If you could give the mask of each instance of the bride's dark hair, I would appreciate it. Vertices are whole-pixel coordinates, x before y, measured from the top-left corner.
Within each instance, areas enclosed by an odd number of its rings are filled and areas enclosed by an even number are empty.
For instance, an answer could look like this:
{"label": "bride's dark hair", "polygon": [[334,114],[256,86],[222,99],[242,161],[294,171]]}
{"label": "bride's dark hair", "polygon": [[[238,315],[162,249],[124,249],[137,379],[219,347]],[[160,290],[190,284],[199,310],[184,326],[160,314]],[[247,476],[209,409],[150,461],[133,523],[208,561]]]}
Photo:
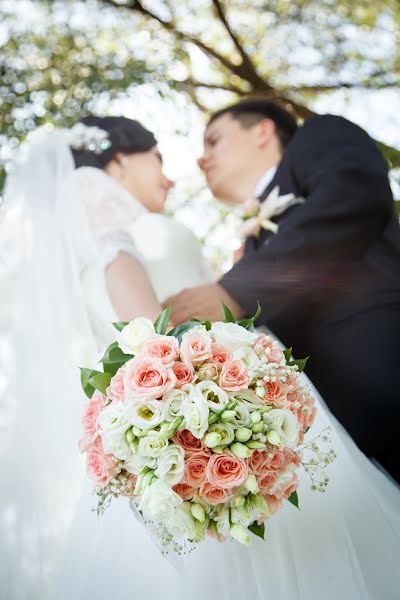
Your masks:
{"label": "bride's dark hair", "polygon": [[113,116],[105,117],[98,117],[91,115],[81,119],[79,122],[90,127],[97,127],[107,132],[111,146],[99,154],[85,149],[81,150],[71,149],[75,163],[76,168],[83,166],[89,166],[104,169],[109,162],[113,160],[116,154],[120,152],[125,154],[129,154],[148,151],[156,145],[157,141],[153,134],[137,121],[124,117],[117,117]]}

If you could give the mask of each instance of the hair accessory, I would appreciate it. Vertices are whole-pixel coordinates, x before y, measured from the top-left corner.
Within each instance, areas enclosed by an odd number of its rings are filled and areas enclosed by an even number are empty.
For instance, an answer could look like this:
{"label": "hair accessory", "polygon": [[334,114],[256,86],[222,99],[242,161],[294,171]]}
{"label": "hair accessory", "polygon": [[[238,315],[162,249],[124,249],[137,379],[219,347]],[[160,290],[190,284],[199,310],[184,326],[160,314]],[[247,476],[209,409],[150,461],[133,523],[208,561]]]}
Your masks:
{"label": "hair accessory", "polygon": [[100,154],[104,151],[111,147],[112,144],[109,138],[109,133],[106,131],[95,126],[88,126],[82,123],[77,123],[66,131],[69,144],[74,150],[88,150],[96,154]]}

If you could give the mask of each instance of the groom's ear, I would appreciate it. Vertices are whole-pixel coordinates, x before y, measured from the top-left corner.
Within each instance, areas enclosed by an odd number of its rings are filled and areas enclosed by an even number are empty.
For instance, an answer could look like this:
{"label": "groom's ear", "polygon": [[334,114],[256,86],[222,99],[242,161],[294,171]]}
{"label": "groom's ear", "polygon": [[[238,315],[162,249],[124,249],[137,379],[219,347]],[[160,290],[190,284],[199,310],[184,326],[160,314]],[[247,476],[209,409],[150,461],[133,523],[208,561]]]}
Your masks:
{"label": "groom's ear", "polygon": [[261,150],[267,147],[276,133],[276,129],[275,124],[271,119],[266,118],[259,121],[256,126],[257,145]]}

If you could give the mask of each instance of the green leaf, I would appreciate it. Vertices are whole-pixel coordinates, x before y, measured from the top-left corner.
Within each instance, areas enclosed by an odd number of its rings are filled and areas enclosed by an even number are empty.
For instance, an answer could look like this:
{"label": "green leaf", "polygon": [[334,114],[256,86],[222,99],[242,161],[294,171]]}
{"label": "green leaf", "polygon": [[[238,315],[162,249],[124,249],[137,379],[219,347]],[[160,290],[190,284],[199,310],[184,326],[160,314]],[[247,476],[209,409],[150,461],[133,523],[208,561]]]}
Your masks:
{"label": "green leaf", "polygon": [[185,333],[194,327],[199,325],[199,321],[196,321],[192,320],[185,323],[181,324],[170,330],[167,334],[169,336],[173,336],[177,338],[179,342],[181,342],[183,334]]}
{"label": "green leaf", "polygon": [[225,304],[221,299],[221,304],[225,323],[229,323],[230,322],[235,323],[236,321],[232,313],[229,308],[225,305]]}
{"label": "green leaf", "polygon": [[102,393],[106,395],[106,390],[110,383],[111,378],[111,374],[107,372],[100,372],[94,371],[92,376],[89,379],[89,384],[91,385]]}
{"label": "green leaf", "polygon": [[211,330],[212,326],[212,322],[208,320],[203,322],[202,323],[206,329],[207,331]]}
{"label": "green leaf", "polygon": [[295,507],[299,509],[299,504],[297,491],[295,491],[288,497],[288,501],[292,503]]}
{"label": "green leaf", "polygon": [[84,391],[86,395],[89,399],[92,398],[93,395],[95,391],[95,387],[89,383],[90,378],[93,374],[93,370],[88,368],[80,368],[81,376],[81,384]]}
{"label": "green leaf", "polygon": [[161,335],[165,335],[167,330],[168,324],[170,318],[172,307],[170,304],[158,317],[155,322],[154,325],[156,332],[157,333]]}
{"label": "green leaf", "polygon": [[126,354],[122,351],[118,345],[118,342],[113,342],[106,350],[104,355],[100,361],[103,365],[103,370],[108,373],[112,376],[114,376],[120,367],[124,365],[127,361],[134,357],[132,355]]}
{"label": "green leaf", "polygon": [[120,332],[128,325],[128,322],[114,322],[112,323],[116,330]]}
{"label": "green leaf", "polygon": [[93,396],[95,389],[99,390],[104,395],[109,384],[111,379],[111,375],[109,373],[105,373],[91,369],[85,368],[81,368],[81,383],[86,395],[90,398]]}
{"label": "green leaf", "polygon": [[290,359],[292,354],[292,347],[290,347],[290,348],[283,351],[285,358],[287,364],[289,364]]}
{"label": "green leaf", "polygon": [[309,358],[310,357],[307,357],[303,359],[299,359],[288,362],[288,365],[291,366],[297,365],[300,373],[304,371],[306,364]]}
{"label": "green leaf", "polygon": [[248,330],[252,328],[254,325],[255,320],[260,316],[261,312],[261,308],[259,303],[257,300],[257,308],[256,312],[253,317],[239,321],[238,324],[239,325]]}
{"label": "green leaf", "polygon": [[255,535],[259,537],[264,540],[265,538],[265,524],[263,523],[259,526],[255,520],[255,522],[248,526],[249,531],[250,531]]}

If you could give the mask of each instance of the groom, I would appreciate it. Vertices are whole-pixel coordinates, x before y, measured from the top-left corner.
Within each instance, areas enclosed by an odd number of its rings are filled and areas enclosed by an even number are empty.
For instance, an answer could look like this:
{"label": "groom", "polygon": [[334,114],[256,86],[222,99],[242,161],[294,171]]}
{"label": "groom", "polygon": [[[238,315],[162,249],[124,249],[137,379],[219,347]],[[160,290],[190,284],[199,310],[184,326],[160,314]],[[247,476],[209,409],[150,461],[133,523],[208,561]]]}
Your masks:
{"label": "groom", "polygon": [[253,313],[258,299],[262,308],[260,323],[264,324],[300,357],[310,355],[307,372],[332,411],[347,429],[361,449],[400,481],[400,464],[397,438],[400,415],[400,387],[398,373],[400,334],[400,232],[388,179],[387,167],[375,143],[362,129],[340,117],[328,115],[312,117],[299,129],[289,113],[274,103],[264,100],[247,100],[213,114],[206,128],[203,155],[198,162],[215,197],[234,208],[252,196],[282,207],[268,212],[267,230],[255,224],[253,234],[246,241],[243,257],[218,283],[185,290],[167,301],[173,303],[172,321],[181,323],[191,316],[220,320],[220,299],[228,305],[237,319]]}

